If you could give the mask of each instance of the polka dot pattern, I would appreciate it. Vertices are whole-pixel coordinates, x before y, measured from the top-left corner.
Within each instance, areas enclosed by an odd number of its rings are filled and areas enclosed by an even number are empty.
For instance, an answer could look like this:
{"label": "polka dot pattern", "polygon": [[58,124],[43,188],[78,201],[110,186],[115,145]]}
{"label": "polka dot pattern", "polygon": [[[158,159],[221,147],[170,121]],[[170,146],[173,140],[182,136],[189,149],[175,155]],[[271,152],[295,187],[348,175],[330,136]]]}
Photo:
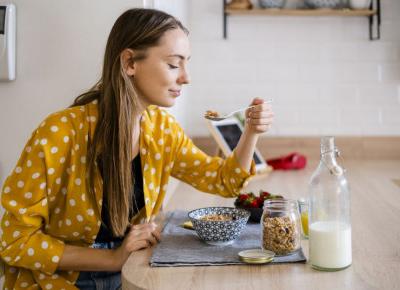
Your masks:
{"label": "polka dot pattern", "polygon": [[[81,240],[89,244],[95,240],[101,222],[98,214],[101,210],[102,198],[102,178],[96,174],[95,189],[97,199],[95,205],[89,197],[85,173],[87,164],[87,144],[89,136],[93,136],[93,123],[97,122],[97,104],[91,103],[84,106],[69,108],[49,116],[35,131],[22,152],[20,160],[5,183],[1,193],[2,203],[5,208],[2,224],[3,237],[1,243],[0,253],[6,263],[15,262],[14,272],[6,271],[6,281],[24,273],[25,277],[16,284],[8,285],[9,289],[23,287],[20,283],[27,283],[26,288],[31,287],[34,280],[41,281],[41,286],[45,289],[71,289],[66,279],[57,275],[52,275],[56,270],[64,249],[64,240],[73,241]],[[146,214],[150,215],[158,211],[168,188],[168,180],[171,175],[191,184],[200,190],[233,197],[250,174],[242,170],[233,155],[224,160],[217,157],[209,157],[196,147],[169,113],[151,105],[145,112],[141,124],[140,153],[142,161]],[[22,221],[30,224],[26,227],[18,226]],[[32,234],[32,229],[37,229],[29,240],[25,238]],[[19,267],[36,272],[22,271]],[[37,276],[33,280],[33,272]]]}
{"label": "polka dot pattern", "polygon": [[58,127],[56,126],[51,126],[50,130],[53,132],[57,132],[58,131]]}

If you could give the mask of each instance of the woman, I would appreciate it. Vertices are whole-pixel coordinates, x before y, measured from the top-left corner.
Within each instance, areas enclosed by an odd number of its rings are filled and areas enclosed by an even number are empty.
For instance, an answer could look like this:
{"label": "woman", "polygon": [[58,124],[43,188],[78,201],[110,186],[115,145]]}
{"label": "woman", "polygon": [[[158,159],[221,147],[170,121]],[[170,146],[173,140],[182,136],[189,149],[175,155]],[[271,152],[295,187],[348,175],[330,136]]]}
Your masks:
{"label": "woman", "polygon": [[[233,154],[226,159],[208,156],[195,147],[172,116],[159,107],[173,106],[184,84],[190,83],[186,67],[190,54],[187,31],[177,19],[163,12],[147,9],[131,9],[122,14],[115,23],[110,33],[105,52],[103,71],[100,81],[90,90],[78,97],[70,108],[53,114],[46,118],[31,136],[14,170],[5,182],[2,195],[2,204],[6,211],[1,224],[3,232],[0,254],[6,265],[5,288],[56,289],[114,289],[120,287],[120,271],[130,253],[156,244],[161,238],[156,224],[148,219],[157,214],[162,204],[169,177],[174,176],[200,190],[225,196],[236,196],[244,182],[254,173],[253,154],[259,134],[268,130],[272,122],[273,116],[270,106],[257,99],[253,100],[254,107],[246,112],[247,120],[244,132]],[[148,222],[140,223],[144,219]]]}

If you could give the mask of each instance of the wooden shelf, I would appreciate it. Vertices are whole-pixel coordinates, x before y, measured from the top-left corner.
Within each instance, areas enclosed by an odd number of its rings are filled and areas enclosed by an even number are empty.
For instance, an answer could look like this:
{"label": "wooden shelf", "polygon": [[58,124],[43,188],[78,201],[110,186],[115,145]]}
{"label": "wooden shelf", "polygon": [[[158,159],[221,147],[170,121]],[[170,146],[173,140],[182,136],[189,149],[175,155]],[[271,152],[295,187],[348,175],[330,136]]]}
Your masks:
{"label": "wooden shelf", "polygon": [[256,15],[279,16],[371,16],[376,14],[378,10],[371,10],[367,9],[363,10],[339,9],[263,9],[259,8],[246,10],[244,9],[230,9],[226,8],[225,13],[229,15]]}
{"label": "wooden shelf", "polygon": [[370,40],[376,40],[380,39],[381,11],[381,6],[380,4],[381,0],[372,0],[369,9],[357,10],[353,10],[348,8],[336,9],[330,9],[326,8],[322,9],[308,9],[304,8],[292,9],[265,8],[243,9],[235,9],[229,8],[228,0],[223,0],[223,36],[225,40],[227,37],[227,20],[228,16],[239,16],[243,15],[254,16],[290,16],[329,17],[367,17],[369,20],[369,36]]}

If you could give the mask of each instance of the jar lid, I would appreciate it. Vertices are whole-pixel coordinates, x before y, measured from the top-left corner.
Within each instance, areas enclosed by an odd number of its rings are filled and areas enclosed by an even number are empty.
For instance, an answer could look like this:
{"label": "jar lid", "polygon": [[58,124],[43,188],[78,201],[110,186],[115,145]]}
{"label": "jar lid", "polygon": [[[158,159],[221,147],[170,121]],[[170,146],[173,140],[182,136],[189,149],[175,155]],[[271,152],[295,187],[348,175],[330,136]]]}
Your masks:
{"label": "jar lid", "polygon": [[274,258],[275,254],[274,252],[266,250],[258,249],[248,249],[250,250],[245,250],[238,253],[240,260],[246,263],[255,264],[262,264],[272,262]]}

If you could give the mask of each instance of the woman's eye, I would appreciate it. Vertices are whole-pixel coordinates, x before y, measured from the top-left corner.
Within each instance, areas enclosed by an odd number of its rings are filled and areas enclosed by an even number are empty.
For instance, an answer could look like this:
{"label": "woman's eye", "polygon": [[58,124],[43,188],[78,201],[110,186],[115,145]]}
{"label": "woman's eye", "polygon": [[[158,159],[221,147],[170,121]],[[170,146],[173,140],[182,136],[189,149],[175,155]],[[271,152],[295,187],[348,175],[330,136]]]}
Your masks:
{"label": "woman's eye", "polygon": [[168,64],[169,68],[172,69],[177,69],[178,67],[179,66],[175,66],[171,64]]}

